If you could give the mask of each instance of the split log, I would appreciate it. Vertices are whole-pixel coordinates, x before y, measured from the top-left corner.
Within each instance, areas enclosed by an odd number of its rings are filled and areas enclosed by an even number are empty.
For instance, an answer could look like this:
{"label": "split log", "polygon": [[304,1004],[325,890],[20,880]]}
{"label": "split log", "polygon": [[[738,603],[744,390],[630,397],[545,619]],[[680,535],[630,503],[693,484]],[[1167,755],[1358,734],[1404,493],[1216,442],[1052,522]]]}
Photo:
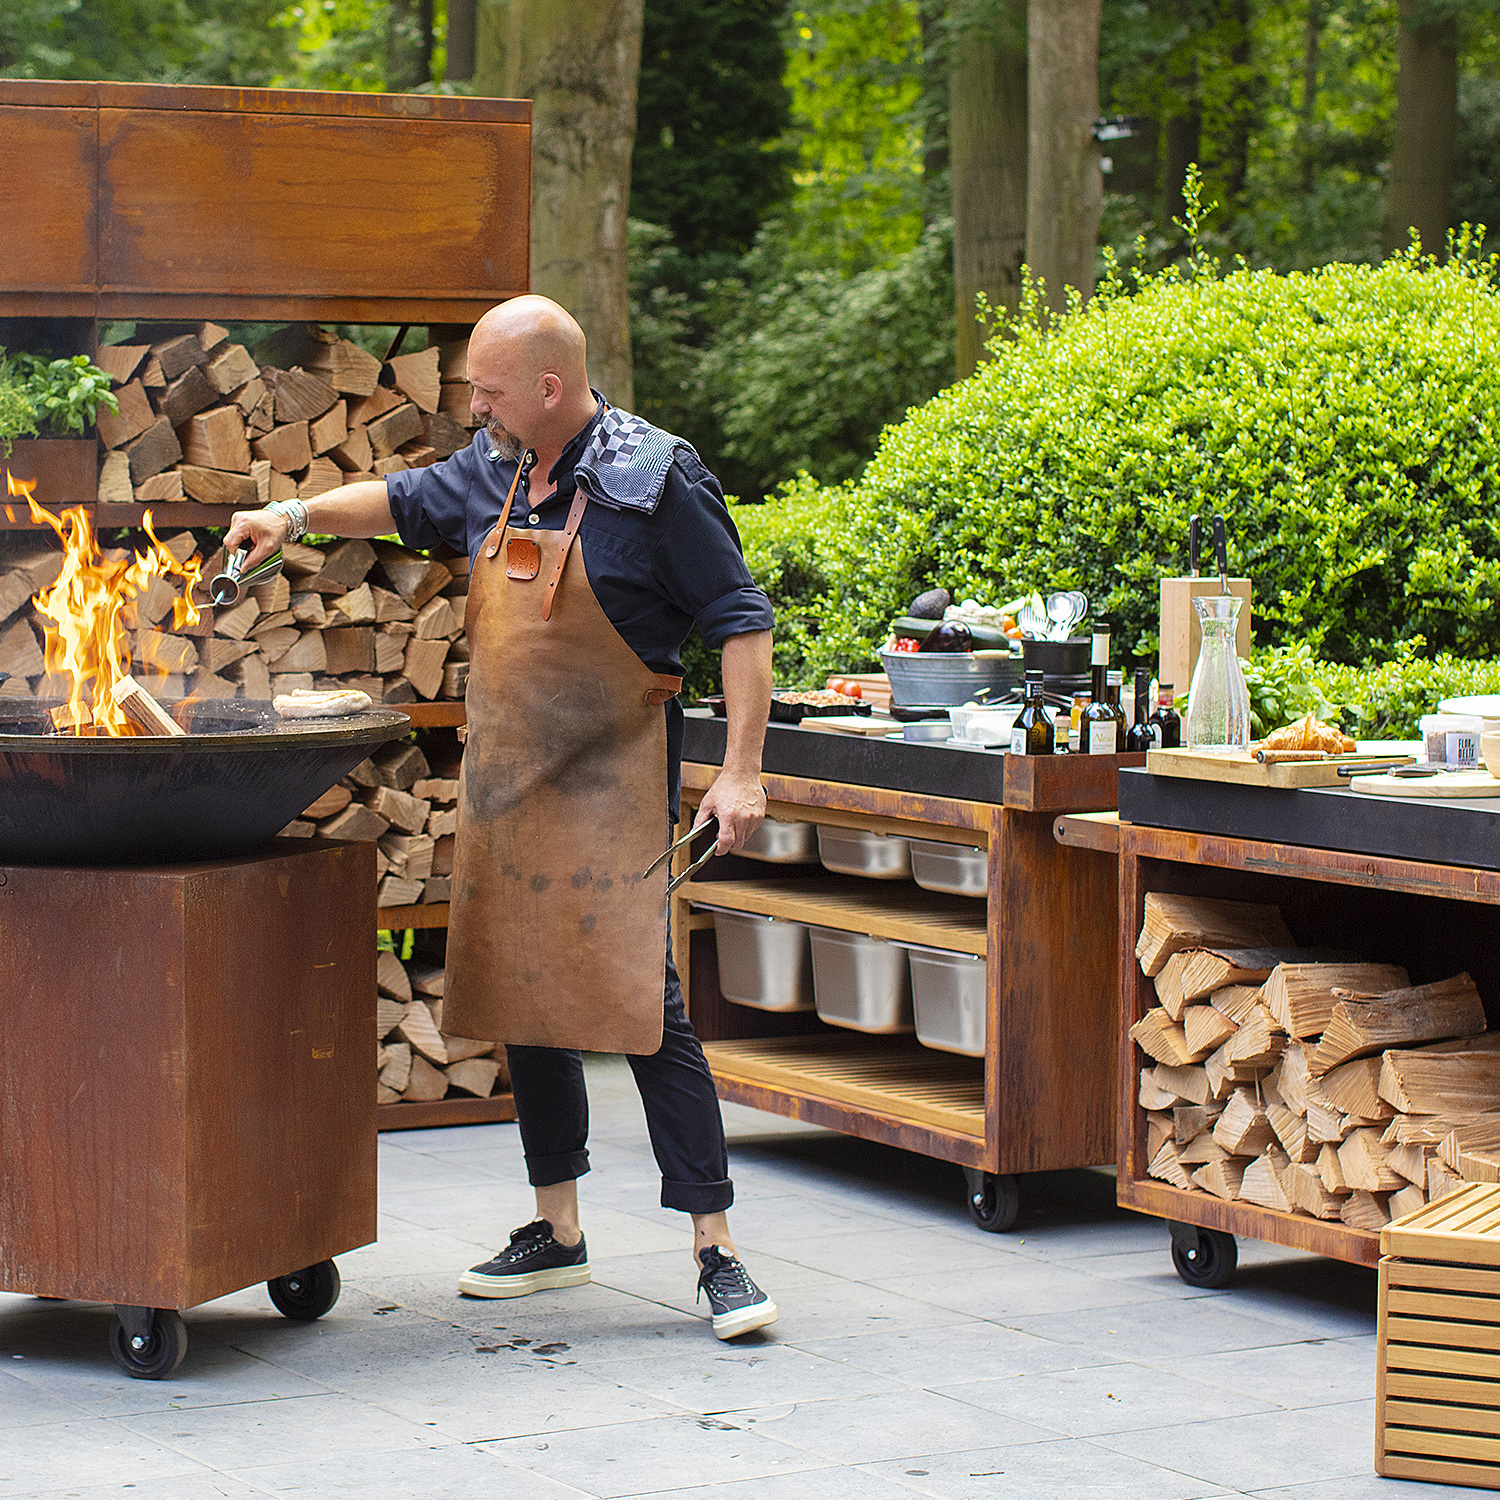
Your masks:
{"label": "split log", "polygon": [[183,488],[188,496],[202,504],[219,505],[231,505],[243,508],[255,506],[260,502],[256,480],[247,473],[234,473],[182,463],[178,468]]}
{"label": "split log", "polygon": [[410,1082],[413,1063],[413,1051],[409,1044],[402,1042],[389,1045],[384,1049],[386,1060],[379,1070],[378,1078],[381,1085],[399,1095],[407,1088]]}
{"label": "split log", "polygon": [[452,581],[452,572],[441,562],[414,554],[406,549],[389,543],[381,543],[377,549],[382,571],[387,580],[405,602],[414,610],[419,609]]}
{"label": "split log", "polygon": [[457,800],[460,783],[456,778],[433,777],[423,773],[409,789],[414,795],[436,803],[451,803]]}
{"label": "split log", "polygon": [[1486,1025],[1484,1005],[1471,977],[1464,972],[1450,979],[1383,994],[1357,994],[1344,998],[1340,990],[1328,1024],[1311,1061],[1311,1071],[1316,1077],[1345,1061],[1397,1047],[1452,1038],[1464,1038],[1484,1032]]}
{"label": "split log", "polygon": [[444,664],[448,650],[448,641],[420,640],[414,637],[407,642],[403,665],[403,674],[422,698],[430,700],[436,697],[442,685]]}
{"label": "split log", "polygon": [[230,670],[230,677],[240,684],[242,696],[248,699],[269,701],[272,695],[269,673],[265,663],[257,656],[250,656],[237,663]]}
{"label": "split log", "polygon": [[436,347],[431,347],[411,354],[399,355],[387,361],[385,367],[390,373],[395,387],[424,412],[435,412],[438,408],[440,390],[439,353]]}
{"label": "split log", "polygon": [[1426,1187],[1428,1151],[1415,1142],[1389,1145],[1385,1165],[1392,1172],[1398,1174],[1408,1182]]}
{"label": "split log", "polygon": [[433,451],[437,460],[445,459],[467,447],[472,440],[472,433],[462,424],[446,411],[440,410],[423,416],[423,440]]}
{"label": "split log", "polygon": [[1340,1216],[1342,1197],[1328,1190],[1315,1167],[1291,1161],[1282,1174],[1281,1181],[1294,1210],[1323,1220],[1336,1220]]}
{"label": "split log", "polygon": [[123,452],[109,452],[104,455],[101,466],[97,495],[98,500],[102,503],[131,503],[134,499],[134,492],[131,483],[128,455]]}
{"label": "split log", "polygon": [[382,877],[377,893],[377,907],[401,907],[419,904],[423,893],[423,883],[392,874]]}
{"label": "split log", "polygon": [[1182,1028],[1189,1062],[1201,1061],[1235,1035],[1237,1029],[1235,1023],[1209,1005],[1190,1005],[1185,1007],[1182,1016]]}
{"label": "split log", "polygon": [[114,703],[126,716],[140,734],[157,737],[185,737],[186,731],[169,715],[149,692],[129,673],[118,678],[112,689]]}
{"label": "split log", "polygon": [[1316,1142],[1337,1144],[1342,1141],[1353,1127],[1350,1117],[1328,1104],[1309,1100],[1307,1115],[1309,1140]]}
{"label": "split log", "polygon": [[93,362],[111,376],[111,385],[117,387],[129,382],[139,368],[148,351],[149,345],[143,344],[106,346],[99,349]]}
{"label": "split log", "polygon": [[409,834],[420,834],[431,809],[430,803],[393,788],[377,784],[364,799],[365,804],[389,823]]}
{"label": "split log", "polygon": [[431,873],[431,866],[434,841],[425,835],[414,835],[389,832],[380,841],[380,846],[390,861],[394,872],[409,880],[425,881]]}
{"label": "split log", "polygon": [[243,345],[228,344],[204,365],[204,375],[212,387],[221,395],[227,395],[259,379],[258,366]]}
{"label": "split log", "polygon": [[355,589],[363,582],[376,560],[375,550],[367,540],[355,538],[337,543],[327,549],[324,563],[317,576],[342,584],[345,592]]}
{"label": "split log", "polygon": [[1224,1046],[1227,1061],[1236,1065],[1267,1070],[1278,1061],[1287,1039],[1267,1008],[1259,1004],[1247,1014],[1234,1034]]}
{"label": "split log", "polygon": [[143,433],[127,445],[132,483],[139,486],[182,458],[182,451],[172,422],[164,415]]}
{"label": "split log", "polygon": [[1377,1233],[1390,1219],[1385,1195],[1374,1195],[1367,1191],[1355,1189],[1341,1207],[1340,1217],[1343,1222],[1353,1227]]}
{"label": "split log", "polygon": [[328,622],[327,612],[321,595],[313,592],[291,594],[290,610],[295,623],[312,628],[323,628]]}
{"label": "split log", "polygon": [[263,583],[256,585],[248,591],[255,599],[264,614],[273,614],[284,611],[290,613],[291,592],[289,582],[284,576],[278,575]]}
{"label": "split log", "polygon": [[340,399],[323,415],[311,421],[309,425],[309,437],[313,455],[321,455],[345,441],[348,435],[346,403]]}
{"label": "split log", "polygon": [[332,607],[342,618],[342,623],[354,625],[373,625],[376,613],[372,591],[367,583],[362,583],[334,600]]}
{"label": "split log", "polygon": [[322,346],[303,361],[307,368],[315,370],[332,384],[335,390],[347,395],[369,396],[377,389],[381,367],[380,359],[353,342],[318,330],[314,335]]}
{"label": "split log", "polygon": [[348,431],[346,436],[329,450],[329,455],[342,471],[350,473],[370,472],[373,461],[373,454],[366,428],[360,427]]}
{"label": "split log", "polygon": [[278,426],[251,444],[252,451],[256,457],[270,462],[274,470],[286,475],[307,468],[312,459],[308,424],[303,421]]}
{"label": "split log", "polygon": [[1185,1066],[1198,1060],[1189,1054],[1183,1027],[1171,1021],[1162,1007],[1153,1007],[1130,1028],[1129,1036],[1144,1051],[1158,1061],[1173,1066]]}
{"label": "split log", "polygon": [[402,1093],[402,1100],[409,1102],[435,1102],[445,1097],[449,1085],[446,1076],[423,1057],[414,1054],[409,1085]]}
{"label": "split log", "polygon": [[1409,1184],[1403,1188],[1392,1193],[1388,1201],[1388,1210],[1393,1220],[1415,1212],[1426,1205],[1427,1200],[1424,1187]]}
{"label": "split log", "polygon": [[325,565],[326,553],[318,548],[299,542],[285,544],[283,548],[283,573],[290,579],[304,578],[319,573]]}
{"label": "split log", "polygon": [[1172,1134],[1174,1141],[1180,1145],[1185,1145],[1211,1130],[1214,1122],[1222,1111],[1222,1107],[1213,1103],[1205,1105],[1184,1105],[1174,1107],[1171,1112]]}
{"label": "split log", "polygon": [[205,361],[206,352],[195,334],[182,334],[163,339],[151,345],[151,352],[160,366],[162,375],[170,382]]}
{"label": "split log", "polygon": [[440,1066],[445,1066],[449,1060],[446,1046],[433,1020],[432,1012],[424,1002],[414,1001],[408,1007],[398,1029],[400,1034],[418,1052]]}
{"label": "split log", "polygon": [[1379,1097],[1404,1113],[1441,1114],[1452,1112],[1475,1114],[1500,1108],[1500,1053],[1480,1052],[1393,1051],[1385,1052],[1379,1075]]}
{"label": "split log", "polygon": [[429,800],[413,790],[418,781],[427,776],[430,769],[426,756],[417,744],[410,742],[399,742],[395,747],[383,750],[372,758],[383,785],[404,791],[410,791],[421,800]]}
{"label": "split log", "polygon": [[268,666],[277,668],[281,657],[299,642],[302,633],[289,624],[281,623],[281,615],[258,619],[252,630],[252,635],[262,658]]}
{"label": "split log", "polygon": [[1219,1198],[1229,1201],[1237,1200],[1240,1194],[1240,1186],[1245,1168],[1249,1164],[1247,1159],[1227,1156],[1220,1160],[1208,1163],[1192,1174],[1191,1181],[1197,1186]]}
{"label": "split log", "polygon": [[422,904],[448,903],[451,899],[451,878],[447,876],[435,876],[431,877],[425,882],[422,899]]}
{"label": "split log", "polygon": [[1267,1114],[1249,1090],[1241,1088],[1234,1091],[1215,1124],[1213,1132],[1215,1140],[1229,1153],[1236,1156],[1254,1156],[1260,1154],[1271,1142],[1274,1136]]}
{"label": "split log", "polygon": [[1175,1187],[1185,1190],[1191,1188],[1191,1180],[1179,1161],[1176,1149],[1171,1142],[1167,1141],[1162,1144],[1148,1166],[1148,1175],[1166,1182]]}
{"label": "split log", "polygon": [[326,651],[326,670],[333,675],[372,671],[374,666],[374,630],[368,627],[353,627],[327,630],[320,632]]}
{"label": "split log", "polygon": [[1410,984],[1409,974],[1399,966],[1369,963],[1284,963],[1277,967],[1264,985],[1264,1001],[1283,1030],[1299,1040],[1319,1036],[1327,1026],[1333,1010],[1335,988],[1374,993],[1407,988]]}
{"label": "split log", "polygon": [[96,414],[96,428],[100,439],[108,449],[116,449],[143,433],[155,423],[157,416],[140,381],[132,380],[115,392],[119,410],[113,413],[101,405]]}
{"label": "split log", "polygon": [[[1282,1184],[1277,1152],[1269,1151],[1248,1165],[1242,1175],[1240,1185],[1241,1199],[1278,1212],[1292,1212],[1292,1205]],[[1284,1163],[1285,1156],[1279,1159]]]}
{"label": "split log", "polygon": [[1363,1189],[1371,1193],[1394,1191],[1403,1185],[1403,1178],[1386,1165],[1387,1148],[1380,1144],[1379,1131],[1371,1128],[1359,1128],[1352,1131],[1337,1150],[1344,1178],[1354,1190]]}
{"label": "split log", "polygon": [[1146,1111],[1147,1139],[1146,1157],[1148,1162],[1155,1157],[1163,1144],[1172,1140],[1171,1115],[1166,1110]]}
{"label": "split log", "polygon": [[424,831],[436,839],[456,833],[458,814],[456,807],[442,810],[435,810],[430,814]]}
{"label": "split log", "polygon": [[405,1017],[405,1005],[385,996],[377,996],[377,1041],[383,1041],[393,1033]]}
{"label": "split log", "polygon": [[1197,1166],[1225,1160],[1229,1155],[1213,1138],[1211,1130],[1203,1132],[1188,1143],[1178,1148],[1179,1159],[1184,1166]]}
{"label": "split log", "polygon": [[421,415],[417,407],[408,403],[401,405],[370,422],[366,430],[373,454],[378,459],[391,457],[402,444],[419,437],[422,431]]}
{"label": "split log", "polygon": [[1441,1161],[1434,1157],[1428,1160],[1427,1196],[1429,1202],[1436,1202],[1465,1186],[1463,1179],[1450,1171]]}
{"label": "split log", "polygon": [[381,416],[405,404],[403,397],[391,387],[377,386],[373,393],[348,402],[348,420],[351,427],[367,425]]}
{"label": "split log", "polygon": [[1317,1159],[1319,1144],[1309,1140],[1306,1117],[1282,1104],[1269,1103],[1267,1107],[1267,1115],[1278,1142],[1291,1161],[1297,1163],[1307,1163]]}
{"label": "split log", "polygon": [[214,624],[214,634],[232,641],[244,641],[261,617],[260,605],[253,597],[246,596],[230,609],[221,611],[217,614]]}
{"label": "split log", "polygon": [[294,423],[307,422],[323,415],[339,401],[338,392],[325,380],[297,366],[287,370],[279,370],[272,366],[262,366],[261,375],[274,394],[277,423]]}
{"label": "split log", "polygon": [[408,968],[414,992],[427,996],[441,999],[444,995],[445,987],[445,971],[442,967],[413,963]]}
{"label": "split log", "polygon": [[1389,1118],[1393,1111],[1391,1105],[1381,1097],[1379,1087],[1382,1065],[1380,1058],[1356,1059],[1326,1073],[1318,1082],[1322,1094],[1332,1106],[1345,1114],[1365,1120],[1381,1120]]}
{"label": "split log", "polygon": [[304,500],[314,498],[342,486],[346,481],[343,471],[329,458],[315,457],[302,473],[297,485],[297,497]]}
{"label": "split log", "polygon": [[1177,1102],[1177,1095],[1172,1091],[1162,1088],[1156,1081],[1153,1069],[1148,1068],[1140,1070],[1140,1082],[1138,1094],[1138,1101],[1143,1109],[1149,1111],[1158,1111],[1170,1108]]}
{"label": "split log", "polygon": [[1345,1195],[1351,1190],[1345,1177],[1337,1146],[1332,1143],[1326,1143],[1320,1150],[1316,1164],[1325,1189],[1332,1194]]}
{"label": "split log", "polygon": [[14,571],[0,576],[0,622],[7,620],[29,602],[35,591],[35,587],[28,575],[20,571]]}
{"label": "split log", "polygon": [[390,825],[386,820],[360,802],[353,802],[343,811],[319,826],[320,837],[358,841],[376,841],[386,832]]}
{"label": "split log", "polygon": [[462,1091],[481,1098],[489,1098],[500,1071],[500,1064],[493,1059],[473,1058],[453,1062],[445,1071],[445,1075],[451,1085]]}
{"label": "split log", "polygon": [[1175,1098],[1192,1104],[1207,1105],[1210,1097],[1208,1078],[1203,1066],[1192,1066],[1176,1067],[1159,1062],[1153,1072],[1158,1086],[1171,1092]]}
{"label": "split log", "polygon": [[198,667],[198,652],[191,642],[182,637],[160,631],[142,631],[135,639],[135,659],[142,663],[150,672],[161,675],[190,673]]}
{"label": "split log", "polygon": [[1464,1169],[1464,1156],[1473,1153],[1489,1154],[1500,1150],[1500,1116],[1491,1115],[1452,1125],[1437,1146],[1437,1156],[1449,1170],[1462,1177],[1468,1176]]}
{"label": "split log", "polygon": [[156,402],[157,409],[175,428],[180,427],[194,415],[216,404],[219,394],[209,382],[201,369],[195,366],[170,382]]}
{"label": "split log", "polygon": [[395,953],[389,950],[378,950],[377,955],[377,991],[405,1004],[412,1001],[412,988],[404,967]]}
{"label": "split log", "polygon": [[1135,953],[1147,978],[1158,974],[1172,954],[1189,948],[1220,947],[1236,948],[1294,946],[1292,937],[1277,907],[1239,902],[1152,892],[1145,896],[1143,925]]}
{"label": "split log", "polygon": [[305,809],[302,815],[315,821],[330,817],[344,809],[353,798],[350,788],[336,783]]}

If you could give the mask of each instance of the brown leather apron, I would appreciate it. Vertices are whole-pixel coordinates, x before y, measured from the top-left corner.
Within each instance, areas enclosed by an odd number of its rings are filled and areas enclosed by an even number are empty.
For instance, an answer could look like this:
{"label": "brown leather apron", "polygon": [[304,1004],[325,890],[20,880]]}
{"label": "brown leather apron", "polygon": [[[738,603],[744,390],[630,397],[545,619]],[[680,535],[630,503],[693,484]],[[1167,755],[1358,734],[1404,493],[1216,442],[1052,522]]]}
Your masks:
{"label": "brown leather apron", "polygon": [[667,842],[667,745],[663,704],[679,690],[682,679],[652,673],[616,631],[593,594],[575,539],[589,498],[580,487],[562,532],[508,527],[519,467],[497,527],[473,561],[466,617],[472,659],[467,691],[468,730],[461,784],[449,930],[444,1029],[451,1034],[510,1043],[650,1055],[661,1047],[666,946],[665,869],[641,878]]}

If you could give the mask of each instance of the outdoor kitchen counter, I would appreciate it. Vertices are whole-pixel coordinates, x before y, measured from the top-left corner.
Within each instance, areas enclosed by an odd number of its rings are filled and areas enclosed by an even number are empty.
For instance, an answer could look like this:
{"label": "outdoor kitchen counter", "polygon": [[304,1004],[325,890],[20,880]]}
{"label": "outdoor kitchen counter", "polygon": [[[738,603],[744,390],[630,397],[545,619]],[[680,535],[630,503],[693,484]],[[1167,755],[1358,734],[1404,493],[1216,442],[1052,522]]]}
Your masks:
{"label": "outdoor kitchen counter", "polygon": [[[1113,808],[1119,768],[1143,763],[1144,756],[1011,757],[1002,753],[862,738],[774,724],[768,730],[763,773],[770,817],[912,837],[988,850],[986,896],[937,895],[910,882],[833,876],[818,864],[776,865],[733,856],[713,860],[672,897],[674,951],[690,1011],[724,1098],[957,1163],[967,1170],[969,1211],[983,1229],[1009,1229],[1018,1208],[1017,1174],[1105,1163],[1114,1156],[1116,859],[1104,851],[1058,845],[1051,829],[1057,814]],[[710,907],[758,914],[985,958],[985,1040],[983,1057],[964,1056],[923,1046],[911,1033],[870,1035],[825,1024],[811,1012],[771,1012],[728,1002],[720,990],[714,917]],[[725,721],[689,712],[683,771],[683,817],[690,819],[723,760]]]}

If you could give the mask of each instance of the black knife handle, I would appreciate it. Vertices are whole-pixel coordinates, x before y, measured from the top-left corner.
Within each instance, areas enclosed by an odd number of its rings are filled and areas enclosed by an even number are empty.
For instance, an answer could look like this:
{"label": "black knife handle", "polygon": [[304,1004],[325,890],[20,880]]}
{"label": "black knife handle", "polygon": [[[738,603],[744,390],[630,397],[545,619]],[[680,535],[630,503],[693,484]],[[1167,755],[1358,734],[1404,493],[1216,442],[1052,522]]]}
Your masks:
{"label": "black knife handle", "polygon": [[1196,578],[1199,574],[1199,558],[1201,542],[1201,524],[1199,515],[1195,513],[1190,517],[1189,530],[1189,576]]}
{"label": "black knife handle", "polygon": [[1213,518],[1213,539],[1216,563],[1221,579],[1227,579],[1227,547],[1225,523],[1222,515],[1216,514]]}

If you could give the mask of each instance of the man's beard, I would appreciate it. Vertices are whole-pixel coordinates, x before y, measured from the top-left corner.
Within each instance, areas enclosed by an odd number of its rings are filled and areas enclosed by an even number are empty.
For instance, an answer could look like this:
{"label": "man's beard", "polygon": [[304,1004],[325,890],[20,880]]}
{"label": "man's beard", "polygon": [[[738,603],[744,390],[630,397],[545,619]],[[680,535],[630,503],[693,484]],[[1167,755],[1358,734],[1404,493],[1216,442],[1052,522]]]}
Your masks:
{"label": "man's beard", "polygon": [[520,462],[527,448],[495,419],[489,419],[485,425],[493,445],[503,460]]}

